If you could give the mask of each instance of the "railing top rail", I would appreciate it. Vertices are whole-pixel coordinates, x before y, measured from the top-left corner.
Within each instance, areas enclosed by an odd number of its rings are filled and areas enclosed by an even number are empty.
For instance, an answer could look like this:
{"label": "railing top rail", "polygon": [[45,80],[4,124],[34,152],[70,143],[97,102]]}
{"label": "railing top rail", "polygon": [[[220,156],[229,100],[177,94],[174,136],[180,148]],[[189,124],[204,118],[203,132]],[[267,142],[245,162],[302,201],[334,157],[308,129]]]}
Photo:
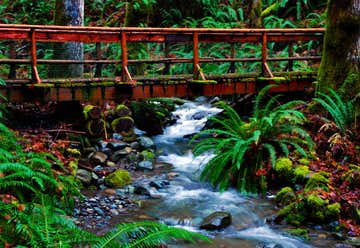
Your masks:
{"label": "railing top rail", "polygon": [[251,29],[235,28],[231,29],[215,28],[173,28],[135,27],[99,27],[77,26],[66,26],[44,25],[36,25],[14,24],[0,24],[0,29],[13,29],[25,31],[29,31],[34,29],[39,30],[45,30],[68,31],[80,31],[117,32],[151,32],[168,33],[166,32],[175,33],[192,33],[196,32],[201,33],[280,33],[324,33],[326,28],[281,28],[263,29],[259,28]]}

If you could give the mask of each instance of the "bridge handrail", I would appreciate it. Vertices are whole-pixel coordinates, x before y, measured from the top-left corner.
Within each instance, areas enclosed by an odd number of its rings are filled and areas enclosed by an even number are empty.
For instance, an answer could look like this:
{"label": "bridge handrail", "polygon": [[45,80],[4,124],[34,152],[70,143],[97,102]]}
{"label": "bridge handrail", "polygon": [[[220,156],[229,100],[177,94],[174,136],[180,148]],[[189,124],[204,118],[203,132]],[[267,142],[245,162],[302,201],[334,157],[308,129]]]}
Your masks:
{"label": "bridge handrail", "polygon": [[[262,67],[262,72],[273,76],[266,61],[276,61],[287,60],[290,62],[294,60],[304,60],[319,59],[320,56],[294,57],[292,49],[289,49],[289,57],[285,58],[267,58],[267,46],[268,42],[279,42],[304,41],[322,38],[325,29],[321,28],[304,28],[294,29],[290,28],[280,29],[236,29],[192,28],[153,28],[131,27],[96,27],[37,25],[9,24],[0,24],[0,40],[30,40],[31,48],[29,60],[11,58],[9,59],[1,59],[0,63],[14,64],[19,63],[31,63],[32,73],[32,79],[37,83],[41,83],[37,67],[38,64],[62,63],[67,64],[72,63],[84,64],[89,63],[104,64],[112,62],[121,63],[122,72],[121,77],[121,81],[133,81],[128,69],[128,65],[132,63],[193,63],[193,75],[201,74],[200,62],[232,62],[261,61]],[[37,58],[36,42],[67,42],[69,41],[94,43],[99,42],[120,42],[122,53],[121,61],[93,60],[83,60],[79,61],[69,60],[46,60]],[[193,58],[169,58],[146,60],[128,60],[127,45],[128,42],[154,42],[161,43],[184,42],[189,42],[193,44]],[[261,58],[200,58],[199,53],[199,42],[227,42],[231,43],[242,42],[257,42],[262,44],[262,49]]]}

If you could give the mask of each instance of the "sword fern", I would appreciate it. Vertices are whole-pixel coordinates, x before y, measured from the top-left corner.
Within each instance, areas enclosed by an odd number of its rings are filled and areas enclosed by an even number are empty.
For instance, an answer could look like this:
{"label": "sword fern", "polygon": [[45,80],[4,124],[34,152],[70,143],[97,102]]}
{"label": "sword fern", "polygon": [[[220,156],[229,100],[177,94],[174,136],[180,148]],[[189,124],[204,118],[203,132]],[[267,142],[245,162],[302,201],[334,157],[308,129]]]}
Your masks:
{"label": "sword fern", "polygon": [[193,138],[192,143],[199,138],[204,137],[194,146],[194,154],[198,155],[211,150],[215,155],[205,166],[201,174],[201,179],[209,181],[212,185],[217,186],[222,191],[232,185],[236,186],[239,191],[244,192],[255,193],[266,190],[266,182],[264,172],[268,171],[275,164],[276,158],[280,155],[288,156],[291,148],[297,151],[305,157],[307,156],[306,150],[313,150],[313,142],[310,135],[300,126],[306,119],[302,112],[292,108],[304,102],[300,101],[292,101],[279,106],[277,99],[280,97],[276,96],[264,103],[264,98],[269,89],[274,86],[267,86],[260,91],[255,100],[254,106],[253,115],[248,122],[243,121],[233,108],[221,102],[220,107],[224,108],[223,117],[217,117],[211,118],[218,127],[211,129],[201,131]]}

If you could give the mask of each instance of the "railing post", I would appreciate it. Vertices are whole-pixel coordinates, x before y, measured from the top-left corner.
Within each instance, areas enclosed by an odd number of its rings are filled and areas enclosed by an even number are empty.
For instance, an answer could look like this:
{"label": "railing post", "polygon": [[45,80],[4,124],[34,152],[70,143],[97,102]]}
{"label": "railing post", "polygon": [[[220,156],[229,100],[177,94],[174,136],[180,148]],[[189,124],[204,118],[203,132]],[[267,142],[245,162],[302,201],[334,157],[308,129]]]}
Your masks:
{"label": "railing post", "polygon": [[41,83],[41,81],[38,73],[37,66],[37,61],[36,44],[35,30],[33,27],[30,31],[31,52],[31,57],[32,75],[32,79],[37,83]]}
{"label": "railing post", "polygon": [[198,32],[194,32],[193,35],[193,77],[196,78],[198,77],[198,72],[199,72],[198,68],[199,64],[199,58],[198,41]]}
{"label": "railing post", "polygon": [[267,34],[268,33],[264,32],[262,34],[262,59],[261,57],[262,65],[262,73],[264,77],[267,72],[271,78],[273,75],[267,63]]}
{"label": "railing post", "polygon": [[126,82],[127,80],[126,74],[127,74],[128,59],[127,54],[127,49],[126,34],[123,30],[121,33],[121,41],[122,59],[122,71],[121,78],[122,82]]}

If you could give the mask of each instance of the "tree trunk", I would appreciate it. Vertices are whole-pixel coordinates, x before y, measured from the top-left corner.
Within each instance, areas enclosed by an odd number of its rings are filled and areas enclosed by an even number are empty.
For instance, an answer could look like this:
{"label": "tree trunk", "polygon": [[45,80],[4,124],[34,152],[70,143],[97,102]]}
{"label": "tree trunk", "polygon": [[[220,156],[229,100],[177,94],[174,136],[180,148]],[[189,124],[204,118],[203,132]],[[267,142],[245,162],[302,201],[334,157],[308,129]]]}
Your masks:
{"label": "tree trunk", "polygon": [[249,24],[250,28],[259,28],[263,26],[262,23],[262,19],[261,15],[262,9],[262,0],[252,0],[250,13],[249,14]]}
{"label": "tree trunk", "polygon": [[319,86],[320,90],[329,87],[336,89],[338,89],[343,85],[348,93],[358,93],[360,89],[359,79],[360,55],[360,0],[329,0],[327,8],[327,27],[324,39],[323,54],[318,76]]}
{"label": "tree trunk", "polygon": [[[55,25],[74,26],[82,26],[84,22],[84,0],[56,0],[55,13]],[[68,42],[66,43],[55,43],[54,48],[54,59],[75,60],[83,60],[83,43],[77,42]],[[69,65],[57,65],[52,68],[52,76],[57,77],[81,77],[83,73],[83,65],[79,64],[71,64]]]}

